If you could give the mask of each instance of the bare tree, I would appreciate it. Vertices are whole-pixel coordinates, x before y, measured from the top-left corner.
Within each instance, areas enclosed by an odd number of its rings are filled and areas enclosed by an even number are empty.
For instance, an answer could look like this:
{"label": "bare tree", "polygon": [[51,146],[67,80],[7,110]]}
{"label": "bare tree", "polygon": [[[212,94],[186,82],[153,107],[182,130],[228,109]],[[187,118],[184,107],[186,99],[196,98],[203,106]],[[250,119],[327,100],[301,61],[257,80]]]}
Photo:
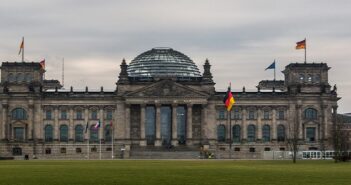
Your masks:
{"label": "bare tree", "polygon": [[293,163],[296,163],[297,156],[299,149],[299,143],[300,145],[299,138],[299,124],[298,120],[299,116],[299,111],[296,111],[296,115],[293,117],[293,121],[289,123],[288,124],[288,132],[286,135],[286,142],[288,147],[292,153],[292,159]]}
{"label": "bare tree", "polygon": [[337,109],[334,109],[333,114],[333,128],[331,131],[333,150],[334,148],[334,158],[336,163],[340,161],[345,161],[350,160],[350,156],[348,152],[350,148],[350,142],[349,137],[350,139],[350,134],[346,127],[345,120],[345,118],[341,115],[337,115],[336,110]]}

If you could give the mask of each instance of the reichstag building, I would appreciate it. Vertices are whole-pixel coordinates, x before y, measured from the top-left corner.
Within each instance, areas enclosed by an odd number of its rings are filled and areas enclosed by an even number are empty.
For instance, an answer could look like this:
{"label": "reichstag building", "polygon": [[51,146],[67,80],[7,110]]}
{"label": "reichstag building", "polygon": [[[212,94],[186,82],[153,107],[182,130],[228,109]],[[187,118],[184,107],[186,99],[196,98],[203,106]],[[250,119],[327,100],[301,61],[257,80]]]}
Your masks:
{"label": "reichstag building", "polygon": [[161,158],[198,158],[203,151],[212,153],[217,158],[231,158],[262,159],[265,151],[289,151],[288,140],[297,134],[300,150],[331,150],[330,140],[333,116],[337,111],[337,102],[340,98],[328,82],[328,71],[330,67],[325,63],[291,63],[283,69],[284,80],[275,81],[265,80],[258,82],[257,90],[248,92],[244,86],[241,91],[232,93],[236,101],[231,112],[227,112],[223,102],[226,92],[216,92],[210,61],[204,60],[202,73],[194,62],[186,55],[170,48],[154,48],[139,55],[129,62],[122,60],[119,74],[114,91],[107,91],[103,89],[92,91],[88,89],[78,91],[73,87],[63,90],[59,80],[44,80],[45,69],[37,62],[2,62],[1,69],[0,100],[0,157],[28,158],[51,159],[61,159]]}

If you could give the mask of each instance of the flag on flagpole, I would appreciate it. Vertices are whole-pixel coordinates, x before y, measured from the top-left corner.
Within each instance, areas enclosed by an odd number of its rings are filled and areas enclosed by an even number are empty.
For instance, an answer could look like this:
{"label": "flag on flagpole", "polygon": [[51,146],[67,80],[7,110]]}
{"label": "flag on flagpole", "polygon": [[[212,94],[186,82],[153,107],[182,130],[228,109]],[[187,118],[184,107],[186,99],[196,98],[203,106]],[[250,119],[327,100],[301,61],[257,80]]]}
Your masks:
{"label": "flag on flagpole", "polygon": [[231,88],[231,84],[228,88],[227,92],[223,100],[223,102],[224,102],[228,112],[229,111],[230,111],[235,102],[235,100],[233,96],[232,97]]}
{"label": "flag on flagpole", "polygon": [[40,61],[41,68],[44,69],[45,69],[45,59],[42,59],[44,60]]}
{"label": "flag on flagpole", "polygon": [[98,120],[94,127],[96,129],[101,127],[101,123],[99,119],[99,122]]}
{"label": "flag on flagpole", "polygon": [[89,125],[88,126],[88,121],[86,124],[85,133],[87,133]]}
{"label": "flag on flagpole", "polygon": [[20,49],[18,54],[19,56],[24,48],[24,38],[23,36],[22,41],[20,45]]}
{"label": "flag on flagpole", "polygon": [[305,49],[306,47],[306,39],[303,40],[296,43],[296,49]]}
{"label": "flag on flagpole", "polygon": [[274,62],[265,69],[265,70],[270,69],[275,69],[275,59]]}

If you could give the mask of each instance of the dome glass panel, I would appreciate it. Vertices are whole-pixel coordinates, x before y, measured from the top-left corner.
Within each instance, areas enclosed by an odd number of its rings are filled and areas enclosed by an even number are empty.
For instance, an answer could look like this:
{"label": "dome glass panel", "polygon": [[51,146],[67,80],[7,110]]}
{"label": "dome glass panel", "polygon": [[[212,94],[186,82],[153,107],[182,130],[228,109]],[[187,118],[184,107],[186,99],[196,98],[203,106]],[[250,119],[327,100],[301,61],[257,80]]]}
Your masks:
{"label": "dome glass panel", "polygon": [[150,50],[143,53],[139,55],[133,60],[131,62],[127,69],[128,75],[131,77],[163,77],[167,76],[174,77],[201,77],[201,73],[193,61],[187,56],[182,53],[177,51],[170,48],[154,48]]}

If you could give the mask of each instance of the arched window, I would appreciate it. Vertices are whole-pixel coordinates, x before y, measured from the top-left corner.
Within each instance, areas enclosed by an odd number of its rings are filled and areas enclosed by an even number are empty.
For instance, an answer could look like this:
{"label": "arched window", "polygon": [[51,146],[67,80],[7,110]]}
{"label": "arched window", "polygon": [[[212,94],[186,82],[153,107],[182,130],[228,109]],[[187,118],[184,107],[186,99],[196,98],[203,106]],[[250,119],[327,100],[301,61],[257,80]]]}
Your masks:
{"label": "arched window", "polygon": [[61,125],[60,128],[60,141],[63,142],[67,142],[68,140],[68,126],[66,125]]}
{"label": "arched window", "polygon": [[53,140],[53,126],[51,125],[46,125],[45,128],[45,142],[52,142]]}
{"label": "arched window", "polygon": [[278,142],[282,142],[285,141],[285,129],[284,125],[278,125],[277,130],[277,135],[278,139],[277,137]]}
{"label": "arched window", "polygon": [[9,75],[8,73],[8,81],[10,82],[14,82],[15,80],[14,74],[10,73]]}
{"label": "arched window", "polygon": [[264,125],[262,129],[262,137],[264,138],[262,138],[264,142],[269,142],[270,140],[270,126],[268,125]]}
{"label": "arched window", "polygon": [[111,126],[112,125],[108,124],[105,126],[104,133],[104,138],[106,142],[111,142],[112,140],[112,131]]}
{"label": "arched window", "polygon": [[307,108],[307,110],[306,108],[304,112],[305,114],[305,119],[308,119],[313,120],[317,119],[317,110],[312,108]]}
{"label": "arched window", "polygon": [[247,133],[247,138],[248,142],[254,142],[256,138],[255,125],[251,125],[253,124],[249,125],[248,124]]}
{"label": "arched window", "polygon": [[27,119],[26,112],[23,108],[15,108],[14,110],[13,108],[12,115],[12,119],[19,120],[23,120]]}
{"label": "arched window", "polygon": [[75,128],[75,142],[82,142],[84,141],[83,134],[83,126],[81,125],[77,125]]}
{"label": "arched window", "polygon": [[95,129],[95,125],[92,125],[90,128],[90,142],[98,142],[98,130],[100,129],[96,128]]}
{"label": "arched window", "polygon": [[241,134],[241,129],[239,125],[234,125],[233,128],[232,132],[233,134],[233,142],[240,142],[241,138],[240,132]]}
{"label": "arched window", "polygon": [[218,142],[225,142],[226,136],[225,132],[226,134],[225,126],[223,125],[218,125],[217,128],[217,138]]}

